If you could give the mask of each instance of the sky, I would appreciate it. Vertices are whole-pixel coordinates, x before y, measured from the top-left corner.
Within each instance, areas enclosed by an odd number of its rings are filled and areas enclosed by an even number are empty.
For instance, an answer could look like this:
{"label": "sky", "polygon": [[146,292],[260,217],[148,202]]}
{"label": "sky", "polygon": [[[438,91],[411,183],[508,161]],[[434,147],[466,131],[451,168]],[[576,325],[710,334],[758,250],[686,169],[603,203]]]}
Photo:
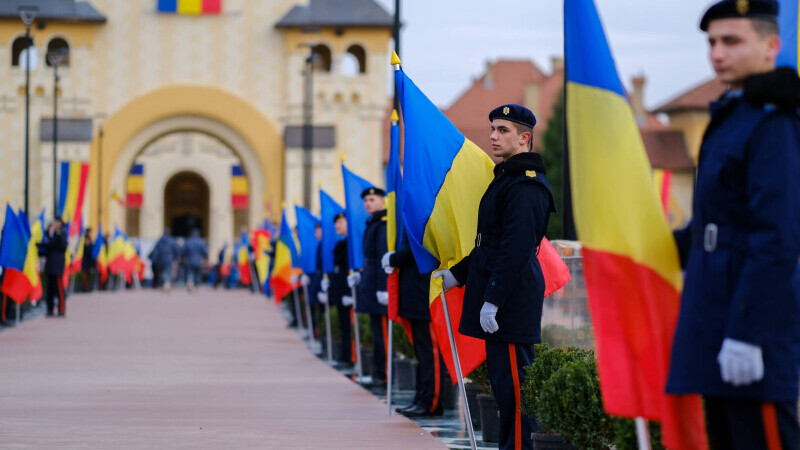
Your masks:
{"label": "sky", "polygon": [[[499,59],[531,59],[547,74],[551,69],[551,56],[563,56],[563,1],[557,0],[401,0],[401,19],[404,25],[401,37],[401,58],[404,70],[439,107],[446,107],[453,103],[475,78],[483,74],[487,62]],[[711,78],[713,74],[708,62],[705,35],[697,28],[701,15],[712,2],[705,0],[595,0],[623,82],[630,90],[633,75],[646,75],[645,103],[648,108],[655,108],[686,90]],[[395,0],[374,0],[393,14]]]}

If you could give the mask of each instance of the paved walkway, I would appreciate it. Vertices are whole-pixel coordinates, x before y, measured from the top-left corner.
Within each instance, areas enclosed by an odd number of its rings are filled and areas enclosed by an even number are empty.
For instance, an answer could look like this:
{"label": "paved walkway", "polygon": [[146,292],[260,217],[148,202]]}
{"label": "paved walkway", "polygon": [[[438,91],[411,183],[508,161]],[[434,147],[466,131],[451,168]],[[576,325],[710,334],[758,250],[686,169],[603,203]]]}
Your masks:
{"label": "paved walkway", "polygon": [[81,449],[445,449],[442,443],[402,415],[387,416],[386,405],[312,355],[294,331],[288,329],[278,310],[262,296],[236,291],[203,290],[192,296],[180,291],[169,295],[153,292],[74,295],[68,302],[67,319],[41,317],[0,333],[0,448]]}

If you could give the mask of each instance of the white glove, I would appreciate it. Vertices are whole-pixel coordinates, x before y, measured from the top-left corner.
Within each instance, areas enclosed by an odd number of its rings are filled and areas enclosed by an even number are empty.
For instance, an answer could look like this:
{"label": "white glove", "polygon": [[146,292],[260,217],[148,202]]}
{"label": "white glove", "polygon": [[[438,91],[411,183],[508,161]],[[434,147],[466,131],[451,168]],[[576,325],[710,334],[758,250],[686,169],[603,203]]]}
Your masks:
{"label": "white glove", "polygon": [[343,296],[342,299],[342,305],[346,307],[353,306],[354,306],[354,298],[351,296]]}
{"label": "white glove", "polygon": [[721,350],[717,357],[717,360],[720,366],[722,380],[734,386],[741,386],[748,385],[761,380],[764,376],[764,365],[761,347],[741,341],[725,338],[722,345]]}
{"label": "white glove", "polygon": [[387,275],[391,274],[394,272],[395,268],[390,265],[390,260],[391,256],[396,252],[393,251],[391,252],[387,252],[387,253],[383,255],[381,262],[383,268]]}
{"label": "white glove", "polygon": [[328,303],[328,296],[326,292],[320,292],[317,294],[317,298],[320,303],[323,304],[327,305]]}
{"label": "white glove", "polygon": [[489,302],[485,302],[480,312],[480,323],[483,330],[488,333],[494,333],[500,329],[495,317],[498,310],[497,306]]}
{"label": "white glove", "polygon": [[300,278],[300,282],[301,284],[306,286],[310,285],[310,277],[304,273],[305,274],[302,274]]}
{"label": "white glove", "polygon": [[327,293],[329,289],[330,285],[330,279],[326,277],[322,279],[321,284],[321,288],[324,293]]}
{"label": "white glove", "polygon": [[440,270],[433,273],[434,278],[442,278],[442,285],[444,290],[446,291],[452,288],[457,286],[458,282],[450,270],[444,269],[446,270]]}
{"label": "white glove", "polygon": [[384,291],[377,291],[376,294],[377,300],[379,304],[386,306],[388,306],[388,303],[389,299],[388,292]]}
{"label": "white glove", "polygon": [[294,285],[296,284],[298,280],[298,276],[294,273],[292,273],[290,277],[290,281],[292,285]]}
{"label": "white glove", "polygon": [[356,286],[360,283],[361,279],[361,275],[359,272],[355,272],[347,276],[347,282],[349,287],[352,288]]}

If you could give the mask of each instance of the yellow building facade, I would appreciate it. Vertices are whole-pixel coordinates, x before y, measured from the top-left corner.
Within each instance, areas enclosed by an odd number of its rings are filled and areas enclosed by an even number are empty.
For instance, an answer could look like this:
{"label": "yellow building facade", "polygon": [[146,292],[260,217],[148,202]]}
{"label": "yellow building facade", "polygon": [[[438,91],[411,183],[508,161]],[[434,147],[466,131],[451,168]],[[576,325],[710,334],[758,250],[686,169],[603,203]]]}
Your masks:
{"label": "yellow building facade", "polygon": [[[324,0],[222,0],[222,13],[209,15],[186,15],[158,12],[158,0],[60,0],[44,2],[31,29],[33,51],[24,52],[25,27],[15,11],[23,0],[12,0],[0,8],[0,195],[19,208],[24,202],[24,158],[25,58],[35,64],[30,73],[29,213],[36,216],[43,207],[52,218],[54,165],[52,135],[54,69],[46,64],[48,49],[66,48],[70,57],[59,67],[57,163],[64,161],[89,161],[90,171],[83,221],[107,230],[115,226],[142,240],[156,239],[166,227],[185,229],[188,223],[200,229],[214,251],[232,240],[242,226],[256,227],[265,218],[278,219],[282,202],[290,204],[303,198],[303,152],[301,143],[306,61],[313,50],[312,95],[313,103],[312,210],[318,207],[317,184],[322,184],[334,197],[343,198],[339,160],[344,155],[353,171],[378,184],[383,184],[382,127],[389,95],[391,16],[371,0],[345,0],[333,12]],[[128,175],[134,164],[143,166],[142,206],[130,209],[124,202]],[[231,203],[231,167],[241,166],[249,186],[246,208],[234,210]]]}

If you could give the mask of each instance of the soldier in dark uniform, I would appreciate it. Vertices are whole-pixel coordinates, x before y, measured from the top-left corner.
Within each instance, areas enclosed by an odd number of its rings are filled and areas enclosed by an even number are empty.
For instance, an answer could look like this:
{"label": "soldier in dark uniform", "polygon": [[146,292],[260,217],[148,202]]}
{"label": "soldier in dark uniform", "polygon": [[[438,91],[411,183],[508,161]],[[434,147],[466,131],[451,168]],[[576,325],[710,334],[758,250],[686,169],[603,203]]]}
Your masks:
{"label": "soldier in dark uniform", "polygon": [[321,281],[321,291],[318,298],[321,303],[328,303],[332,307],[337,307],[338,322],[341,338],[341,347],[337,366],[345,368],[352,367],[353,350],[351,337],[352,333],[352,326],[351,322],[353,301],[347,281],[349,266],[347,239],[347,220],[344,212],[336,215],[334,219],[337,235],[344,237],[334,246],[334,271]]}
{"label": "soldier in dark uniform", "polygon": [[385,192],[381,189],[372,187],[365,190],[361,194],[366,211],[371,214],[364,233],[363,247],[364,255],[364,266],[363,273],[356,272],[348,276],[349,287],[358,286],[356,308],[357,313],[369,314],[370,320],[370,327],[373,339],[373,347],[374,363],[371,386],[381,387],[386,385],[386,358],[385,338],[388,327],[388,306],[387,276],[381,265],[381,258],[388,252],[387,237],[387,212],[385,208]]}
{"label": "soldier in dark uniform", "polygon": [[797,408],[800,373],[800,201],[800,83],[795,69],[774,67],[780,44],[777,25],[778,4],[773,0],[726,0],[712,5],[702,19],[700,28],[708,34],[711,61],[718,79],[729,86],[728,92],[711,105],[711,121],[705,133],[700,151],[692,220],[687,228],[674,233],[686,274],[666,391],[673,394],[703,394],[705,402],[708,437],[712,449],[800,449]]}
{"label": "soldier in dark uniform", "polygon": [[430,273],[420,273],[406,236],[397,251],[388,253],[382,258],[382,264],[387,273],[392,273],[394,269],[399,269],[399,285],[398,316],[408,320],[410,324],[414,350],[418,363],[416,376],[415,397],[410,405],[396,409],[396,411],[409,417],[439,416],[443,414],[443,408],[440,401],[441,383],[441,363],[435,334],[432,327],[429,307]]}
{"label": "soldier in dark uniform", "polygon": [[475,247],[470,254],[449,270],[438,271],[433,275],[443,278],[443,288],[448,289],[457,285],[465,285],[464,305],[459,330],[462,334],[485,340],[488,372],[500,413],[500,449],[532,449],[531,433],[538,429],[535,419],[520,412],[520,387],[526,380],[525,368],[534,360],[534,344],[541,342],[540,330],[545,282],[537,256],[538,247],[547,229],[550,213],[555,211],[554,197],[545,176],[545,169],[541,156],[533,152],[531,140],[536,119],[531,111],[519,105],[504,105],[490,112],[492,153],[503,161],[494,168],[494,178],[480,202]]}
{"label": "soldier in dark uniform", "polygon": [[90,292],[96,275],[96,271],[97,263],[93,255],[94,241],[91,237],[91,228],[87,228],[84,233],[83,257],[81,265],[83,283],[83,292]]}
{"label": "soldier in dark uniform", "polygon": [[58,297],[58,316],[65,316],[65,303],[66,297],[63,282],[63,277],[65,266],[65,253],[68,246],[68,240],[63,229],[63,223],[60,218],[56,218],[48,227],[46,237],[39,246],[40,254],[44,254],[46,259],[44,270],[47,280],[46,296],[47,316],[54,316],[55,301]]}

